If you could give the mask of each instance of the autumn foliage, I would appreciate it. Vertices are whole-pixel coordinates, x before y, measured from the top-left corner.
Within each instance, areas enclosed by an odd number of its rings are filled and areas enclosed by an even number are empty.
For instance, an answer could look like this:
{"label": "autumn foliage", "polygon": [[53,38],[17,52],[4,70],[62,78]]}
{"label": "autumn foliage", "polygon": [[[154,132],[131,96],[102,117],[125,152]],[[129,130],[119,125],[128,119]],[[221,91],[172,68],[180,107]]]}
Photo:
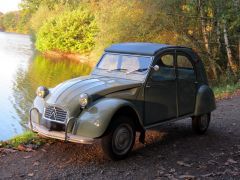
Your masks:
{"label": "autumn foliage", "polygon": [[92,58],[96,58],[108,44],[130,41],[137,42],[146,42],[144,41],[182,45],[191,47],[198,52],[205,64],[210,79],[212,83],[220,81],[233,83],[238,80],[240,59],[240,0],[232,0],[228,1],[220,0],[189,0],[185,1],[179,0],[131,0],[127,1],[123,0],[59,0],[53,1],[41,0],[22,0],[21,7],[21,11],[3,15],[0,19],[0,24],[4,27],[6,31],[27,32],[32,34],[37,49],[42,52],[53,51],[68,53],[88,54]]}

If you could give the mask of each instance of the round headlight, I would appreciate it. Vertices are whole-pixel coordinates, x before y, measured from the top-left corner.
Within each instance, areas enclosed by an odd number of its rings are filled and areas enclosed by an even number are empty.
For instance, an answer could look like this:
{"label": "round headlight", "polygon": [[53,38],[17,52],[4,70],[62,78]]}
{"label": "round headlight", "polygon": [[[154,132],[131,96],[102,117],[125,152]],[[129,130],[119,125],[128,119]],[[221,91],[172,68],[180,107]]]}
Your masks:
{"label": "round headlight", "polygon": [[46,87],[40,86],[37,90],[36,92],[37,96],[44,98],[49,94],[49,91]]}
{"label": "round headlight", "polygon": [[88,102],[88,95],[84,93],[82,94],[80,94],[79,102],[81,107],[84,108],[87,106]]}

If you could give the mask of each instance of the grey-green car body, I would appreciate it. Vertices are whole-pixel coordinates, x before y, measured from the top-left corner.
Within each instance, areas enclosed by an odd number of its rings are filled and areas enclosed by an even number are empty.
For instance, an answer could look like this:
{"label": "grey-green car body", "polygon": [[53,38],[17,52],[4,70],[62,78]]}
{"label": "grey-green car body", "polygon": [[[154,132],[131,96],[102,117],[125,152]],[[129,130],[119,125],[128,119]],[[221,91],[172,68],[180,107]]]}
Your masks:
{"label": "grey-green car body", "polygon": [[[123,43],[113,45],[105,50],[104,54],[122,54],[130,56],[147,56],[151,61],[151,65],[144,75],[140,78],[133,73],[110,72],[100,70],[96,67],[89,76],[76,78],[62,83],[55,87],[49,90],[49,94],[44,98],[37,96],[34,101],[33,106],[30,112],[30,125],[32,130],[49,137],[80,143],[91,143],[96,139],[101,138],[109,128],[114,116],[121,114],[131,116],[135,124],[138,131],[143,132],[147,129],[163,124],[163,123],[188,117],[198,116],[203,114],[210,113],[216,108],[214,94],[209,86],[204,67],[200,58],[191,48],[150,43]],[[162,78],[161,73],[168,72],[165,70],[161,71],[161,66],[157,76],[153,67],[157,64],[158,60],[165,54],[169,54],[173,56],[174,60],[174,66],[170,69],[174,77],[166,77]],[[56,109],[59,108],[65,111],[67,117],[64,122],[58,122],[53,119],[45,118],[46,108],[49,106],[53,107],[52,112],[56,117]],[[187,69],[179,70],[177,64],[177,58],[178,54],[186,56],[194,68],[189,75]],[[79,103],[79,96],[83,93],[87,94],[89,102],[86,107],[82,108]]]}

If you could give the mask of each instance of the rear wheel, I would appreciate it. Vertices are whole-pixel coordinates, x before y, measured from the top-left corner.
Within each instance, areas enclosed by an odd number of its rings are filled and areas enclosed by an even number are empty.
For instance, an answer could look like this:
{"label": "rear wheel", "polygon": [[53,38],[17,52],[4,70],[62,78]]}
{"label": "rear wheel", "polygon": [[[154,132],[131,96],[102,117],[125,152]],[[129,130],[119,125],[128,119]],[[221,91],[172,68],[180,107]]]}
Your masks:
{"label": "rear wheel", "polygon": [[192,117],[192,127],[195,132],[199,134],[204,134],[208,129],[210,123],[211,115],[209,112],[208,114],[204,114],[200,116],[198,116]]}
{"label": "rear wheel", "polygon": [[101,139],[102,148],[104,152],[107,157],[113,160],[120,160],[126,158],[131,151],[134,144],[135,140],[136,133],[134,124],[130,118],[128,117],[121,116],[113,119],[113,121],[108,130],[107,134]]}

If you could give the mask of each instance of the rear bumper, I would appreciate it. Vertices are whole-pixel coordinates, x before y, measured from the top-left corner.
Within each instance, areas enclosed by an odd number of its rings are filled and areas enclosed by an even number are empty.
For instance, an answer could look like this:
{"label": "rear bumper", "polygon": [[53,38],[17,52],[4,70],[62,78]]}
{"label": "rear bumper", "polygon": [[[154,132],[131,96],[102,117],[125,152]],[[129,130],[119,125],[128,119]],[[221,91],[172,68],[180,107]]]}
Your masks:
{"label": "rear bumper", "polygon": [[37,132],[37,133],[46,137],[62,140],[76,143],[87,144],[91,144],[96,140],[92,138],[91,138],[74,135],[70,133],[67,133],[68,125],[68,124],[70,121],[71,120],[67,121],[66,126],[66,131],[54,131],[50,130],[47,128],[32,121],[31,115],[31,111],[37,109],[31,109],[30,112],[29,126],[32,131]]}

